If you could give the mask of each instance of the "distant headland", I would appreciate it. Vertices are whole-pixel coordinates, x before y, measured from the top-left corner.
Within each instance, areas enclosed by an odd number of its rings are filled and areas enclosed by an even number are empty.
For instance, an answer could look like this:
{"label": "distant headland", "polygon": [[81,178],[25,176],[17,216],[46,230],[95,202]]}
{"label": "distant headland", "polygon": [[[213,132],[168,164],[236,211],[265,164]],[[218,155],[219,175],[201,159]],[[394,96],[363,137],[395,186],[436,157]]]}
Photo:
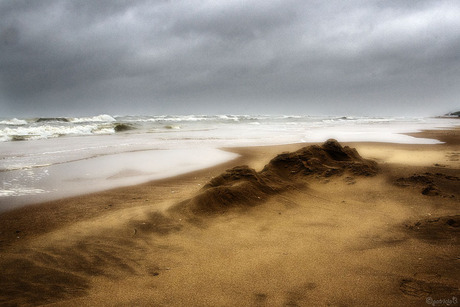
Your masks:
{"label": "distant headland", "polygon": [[445,116],[452,117],[460,117],[460,111],[455,111],[457,112],[452,112],[445,114]]}
{"label": "distant headland", "polygon": [[460,118],[460,111],[456,111],[454,112],[450,112],[443,115],[437,116],[439,118]]}

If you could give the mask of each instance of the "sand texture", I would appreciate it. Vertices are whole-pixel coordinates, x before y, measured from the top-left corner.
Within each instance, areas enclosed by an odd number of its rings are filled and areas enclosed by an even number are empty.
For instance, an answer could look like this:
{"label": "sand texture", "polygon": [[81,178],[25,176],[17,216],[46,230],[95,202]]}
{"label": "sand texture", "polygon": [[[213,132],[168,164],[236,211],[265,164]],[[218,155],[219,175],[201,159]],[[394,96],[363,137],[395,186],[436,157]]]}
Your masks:
{"label": "sand texture", "polygon": [[305,144],[227,149],[242,155],[236,160],[211,168],[168,179],[18,209],[0,214],[0,306],[46,305],[55,306],[430,306],[438,300],[460,300],[460,129],[420,132],[419,137],[435,137],[447,143],[439,145],[412,145],[369,143],[340,144],[331,140],[321,144]]}

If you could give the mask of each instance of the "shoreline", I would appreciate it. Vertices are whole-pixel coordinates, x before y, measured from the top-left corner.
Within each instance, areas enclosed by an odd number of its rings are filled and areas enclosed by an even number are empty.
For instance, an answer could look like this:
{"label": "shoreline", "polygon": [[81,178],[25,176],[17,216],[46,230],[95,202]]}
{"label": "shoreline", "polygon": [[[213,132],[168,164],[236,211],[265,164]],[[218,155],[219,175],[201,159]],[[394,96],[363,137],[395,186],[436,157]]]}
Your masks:
{"label": "shoreline", "polygon": [[[179,178],[183,175],[190,173],[200,172],[202,170],[211,169],[222,164],[225,165],[233,160],[239,159],[237,157],[228,159],[227,162],[220,163],[194,170],[185,172],[181,174],[168,176],[163,178],[146,180],[142,182],[138,182],[131,184],[124,183],[114,187],[98,188],[94,191],[86,192],[78,192],[74,191],[62,192],[53,192],[58,194],[50,198],[45,194],[18,196],[22,199],[18,200],[14,197],[7,197],[5,202],[11,201],[13,204],[4,209],[0,210],[0,214],[25,207],[32,206],[37,206],[63,200],[81,197],[95,194],[102,193],[121,188],[128,188],[146,184],[152,182],[161,181],[169,179]],[[411,133],[402,133],[402,134],[418,138],[424,138],[437,140],[446,144],[460,142],[459,138],[454,132],[460,129],[460,125],[449,129],[423,130],[419,132]],[[298,146],[306,146],[310,144],[319,144],[322,142],[304,142],[300,143],[294,143],[274,145],[261,145],[238,147],[224,147],[215,149],[237,154],[242,151],[244,153],[244,148],[269,148],[273,147],[278,148],[298,148]],[[340,143],[356,146],[358,144],[381,144],[378,146],[392,145],[390,146],[406,145],[409,147],[413,145],[417,146],[424,145],[443,145],[441,144],[416,144],[396,143],[386,142],[353,141]],[[33,200],[35,197],[43,200]],[[117,178],[115,179],[123,179],[123,177]],[[448,131],[454,131],[450,134]],[[119,173],[123,173],[122,169]]]}
{"label": "shoreline", "polygon": [[[174,186],[184,186],[195,180],[197,187],[231,167],[239,165],[250,165],[255,169],[262,169],[269,160],[279,153],[287,151],[294,151],[309,145],[321,144],[317,141],[311,143],[299,143],[275,145],[267,145],[239,147],[224,147],[218,149],[239,155],[235,158],[223,163],[170,177],[152,180],[143,183],[112,188],[105,190],[65,197],[53,200],[34,203],[0,212],[0,217],[4,223],[0,227],[0,236],[7,229],[11,227],[10,220],[18,224],[18,228],[27,229],[28,221],[32,215],[38,224],[46,220],[52,225],[59,225],[63,223],[79,221],[106,213],[108,206],[113,210],[115,203],[128,202],[132,206],[139,206],[139,198],[138,194],[150,194],[146,191],[153,186],[163,187]],[[445,143],[437,144],[408,144],[377,142],[343,142],[344,145],[359,148],[371,159],[382,162],[386,158],[384,153],[376,153],[382,149],[389,146],[403,150],[418,151],[418,148],[438,146],[448,147],[460,144],[460,126],[445,130],[427,130],[407,134],[414,137],[437,139]],[[61,219],[53,223],[47,216],[55,211]],[[171,188],[173,198],[180,199],[178,193]],[[106,204],[95,207],[87,204],[105,202]],[[31,235],[27,231],[22,231],[22,237]],[[144,201],[153,201],[152,197],[146,197]],[[0,242],[11,241],[6,239],[0,237]],[[367,147],[374,147],[378,150],[367,150]],[[72,215],[72,219],[65,219],[66,215]],[[44,227],[43,232],[53,228]],[[129,207],[125,203],[123,208]]]}
{"label": "shoreline", "polygon": [[55,306],[134,304],[199,305],[258,305],[355,304],[364,300],[371,306],[394,304],[417,306],[427,298],[439,299],[458,294],[459,282],[454,278],[460,273],[455,258],[460,249],[456,240],[460,193],[460,127],[453,129],[418,132],[417,136],[436,136],[445,140],[446,144],[422,145],[362,142],[341,144],[356,148],[363,158],[377,161],[379,170],[376,176],[345,175],[312,177],[304,184],[295,184],[265,198],[256,191],[245,193],[261,196],[264,200],[248,208],[240,206],[222,213],[200,214],[170,210],[195,198],[206,184],[235,166],[247,165],[259,173],[273,157],[283,152],[293,152],[309,144],[302,143],[285,145],[245,147],[225,149],[241,155],[234,160],[190,173],[136,185],[14,209],[0,214],[0,267],[5,274],[0,279],[0,302],[38,305],[51,303]]}
{"label": "shoreline", "polygon": [[[0,212],[8,211],[15,208],[100,192],[118,188],[136,185],[159,179],[171,177],[219,164],[236,158],[232,153],[213,148],[172,149],[164,150],[160,149],[138,150],[97,155],[89,158],[85,157],[65,162],[61,162],[42,166],[8,171],[3,173],[5,182],[13,187],[11,196],[5,195],[0,197]],[[16,189],[19,195],[14,195]],[[21,194],[24,189],[26,194]],[[34,178],[38,178],[36,182]]]}
{"label": "shoreline", "polygon": [[[186,153],[180,156],[175,150],[191,152],[188,142],[198,136],[199,146],[191,150],[232,146],[245,146],[321,142],[331,137],[343,142],[353,140],[357,142],[372,141],[395,143],[437,143],[432,139],[414,138],[399,132],[418,131],[423,128],[436,129],[457,125],[458,121],[432,118],[374,118],[363,117],[337,118],[319,117],[315,119],[306,117],[278,120],[273,117],[246,118],[242,116],[242,122],[228,126],[225,122],[219,122],[217,130],[205,130],[204,135],[195,128],[212,128],[213,124],[186,121],[181,129],[151,134],[147,130],[139,129],[132,132],[106,135],[74,136],[47,139],[39,141],[23,142],[1,142],[2,154],[0,158],[3,162],[2,167],[7,172],[1,172],[3,184],[0,190],[0,211],[8,210],[13,207],[38,203],[120,187],[133,185],[157,179],[161,176],[171,176],[173,171],[179,169],[185,171],[184,163],[204,167],[200,161],[214,160],[213,156],[220,157],[219,153]],[[241,141],[235,139],[236,134],[244,136],[248,133]],[[161,155],[161,149],[173,150]],[[175,142],[183,144],[176,147]]]}

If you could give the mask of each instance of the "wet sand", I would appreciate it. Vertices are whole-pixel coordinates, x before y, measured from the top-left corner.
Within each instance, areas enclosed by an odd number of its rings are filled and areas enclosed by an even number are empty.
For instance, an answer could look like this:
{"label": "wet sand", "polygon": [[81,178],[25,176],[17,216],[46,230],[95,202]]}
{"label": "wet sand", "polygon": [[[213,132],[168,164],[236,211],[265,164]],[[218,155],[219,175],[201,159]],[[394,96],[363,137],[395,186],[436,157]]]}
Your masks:
{"label": "wet sand", "polygon": [[421,306],[432,300],[460,298],[459,234],[460,230],[460,129],[420,132],[419,137],[434,137],[447,143],[440,145],[413,145],[370,143],[341,144],[356,148],[362,159],[355,158],[351,151],[340,152],[320,147],[306,163],[295,162],[311,153],[285,155],[264,168],[278,154],[299,150],[307,144],[227,149],[242,156],[225,164],[172,178],[18,209],[0,214],[0,305],[103,306],[350,306]]}

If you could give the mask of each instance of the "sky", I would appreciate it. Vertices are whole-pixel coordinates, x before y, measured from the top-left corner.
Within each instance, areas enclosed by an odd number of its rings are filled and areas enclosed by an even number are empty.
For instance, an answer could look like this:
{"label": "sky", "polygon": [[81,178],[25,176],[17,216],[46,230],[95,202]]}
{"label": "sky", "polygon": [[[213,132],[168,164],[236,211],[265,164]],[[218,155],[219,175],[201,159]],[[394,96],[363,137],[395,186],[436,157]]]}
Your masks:
{"label": "sky", "polygon": [[234,0],[188,1],[160,0],[145,1],[119,0],[78,1],[68,0],[0,0],[0,117],[85,115],[106,113],[114,115],[203,114],[291,114],[314,115],[437,115],[460,109],[460,0],[299,0]]}

